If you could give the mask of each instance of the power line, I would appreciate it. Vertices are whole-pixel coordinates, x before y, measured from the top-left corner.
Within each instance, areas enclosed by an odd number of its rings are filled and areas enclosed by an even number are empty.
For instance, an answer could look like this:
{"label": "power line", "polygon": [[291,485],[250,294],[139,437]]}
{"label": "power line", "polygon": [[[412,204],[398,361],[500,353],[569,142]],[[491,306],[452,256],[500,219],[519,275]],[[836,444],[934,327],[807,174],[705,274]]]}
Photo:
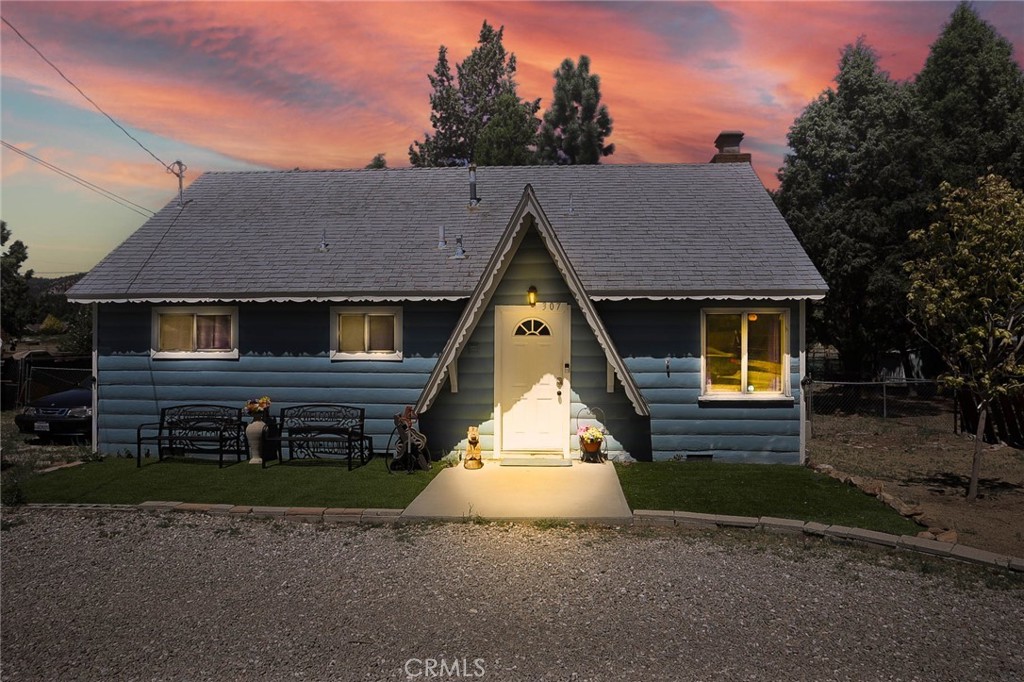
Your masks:
{"label": "power line", "polygon": [[33,50],[70,85],[111,122],[158,162],[169,172],[178,176],[178,172],[184,173],[180,167],[177,173],[171,165],[164,162],[153,152],[144,145],[126,129],[104,110],[78,86],[72,81],[13,25],[4,17],[0,17],[5,25],[10,27],[21,40]]}
{"label": "power line", "polygon": [[154,216],[155,212],[131,201],[84,179],[11,144],[0,139],[2,146],[22,156],[47,168],[72,181],[117,203],[123,207],[140,214],[147,218]]}
{"label": "power line", "polygon": [[185,208],[185,204],[179,204],[179,209],[162,234],[141,266],[132,277],[125,290],[126,294],[130,293],[131,289],[137,280],[146,269],[153,258],[161,246],[164,240],[175,226]]}

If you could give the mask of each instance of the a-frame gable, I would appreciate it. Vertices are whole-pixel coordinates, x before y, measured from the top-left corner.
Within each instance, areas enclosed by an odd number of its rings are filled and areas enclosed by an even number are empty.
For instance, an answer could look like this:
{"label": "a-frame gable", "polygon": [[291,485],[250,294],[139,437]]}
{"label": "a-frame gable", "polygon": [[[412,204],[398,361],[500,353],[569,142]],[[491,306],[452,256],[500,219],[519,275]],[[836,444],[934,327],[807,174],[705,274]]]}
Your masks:
{"label": "a-frame gable", "polygon": [[416,412],[426,412],[431,407],[452,367],[479,323],[525,236],[531,223],[525,219],[529,214],[534,217],[533,224],[546,248],[603,351],[609,364],[613,368],[637,414],[649,417],[649,408],[633,378],[624,363],[538,200],[532,186],[528,184],[491,256],[476,287],[437,362],[416,405]]}

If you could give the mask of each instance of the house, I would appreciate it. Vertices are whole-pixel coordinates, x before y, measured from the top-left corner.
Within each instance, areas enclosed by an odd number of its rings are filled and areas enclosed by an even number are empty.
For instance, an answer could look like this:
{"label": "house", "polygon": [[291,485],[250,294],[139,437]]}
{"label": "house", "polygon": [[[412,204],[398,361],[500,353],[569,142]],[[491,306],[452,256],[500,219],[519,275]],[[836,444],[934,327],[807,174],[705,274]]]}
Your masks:
{"label": "house", "polygon": [[376,448],[384,448],[393,429],[392,415],[414,404],[434,454],[465,450],[467,426],[478,426],[485,458],[535,452],[578,458],[577,426],[597,423],[606,430],[609,455],[644,460],[695,457],[719,461],[802,462],[805,302],[824,297],[826,286],[738,147],[742,133],[722,133],[712,163],[696,164],[205,173],[87,274],[68,294],[71,300],[96,306],[97,447],[106,453],[133,447],[137,424],[152,421],[164,405],[199,402],[237,404],[266,393],[276,406],[329,401],[364,406]]}

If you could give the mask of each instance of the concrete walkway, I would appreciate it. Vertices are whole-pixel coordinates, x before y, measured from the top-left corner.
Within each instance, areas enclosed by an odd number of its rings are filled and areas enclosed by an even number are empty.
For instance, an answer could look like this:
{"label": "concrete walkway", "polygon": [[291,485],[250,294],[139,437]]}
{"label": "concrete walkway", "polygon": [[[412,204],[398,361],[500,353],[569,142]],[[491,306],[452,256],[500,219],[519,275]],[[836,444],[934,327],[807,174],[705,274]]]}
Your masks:
{"label": "concrete walkway", "polygon": [[487,461],[481,470],[468,470],[461,466],[445,469],[438,474],[402,514],[403,519],[457,519],[473,517],[488,519],[546,519],[597,520],[628,523],[632,518],[612,463],[592,464],[574,461],[571,467],[503,467],[494,461]]}

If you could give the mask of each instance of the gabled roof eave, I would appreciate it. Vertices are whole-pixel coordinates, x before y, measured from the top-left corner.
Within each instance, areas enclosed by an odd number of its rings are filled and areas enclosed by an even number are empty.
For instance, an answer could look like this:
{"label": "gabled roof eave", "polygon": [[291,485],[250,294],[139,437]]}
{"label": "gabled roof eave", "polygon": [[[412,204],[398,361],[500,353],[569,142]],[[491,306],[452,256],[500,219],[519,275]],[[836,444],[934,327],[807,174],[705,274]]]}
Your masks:
{"label": "gabled roof eave", "polygon": [[534,216],[536,228],[548,252],[565,281],[584,317],[620,381],[637,414],[648,417],[650,408],[617,350],[583,285],[560,243],[531,185],[527,184],[521,198],[483,272],[481,278],[426,383],[416,407],[416,412],[425,412],[430,408],[437,396],[453,362],[458,358],[483,315],[526,233],[524,219],[528,213]]}

